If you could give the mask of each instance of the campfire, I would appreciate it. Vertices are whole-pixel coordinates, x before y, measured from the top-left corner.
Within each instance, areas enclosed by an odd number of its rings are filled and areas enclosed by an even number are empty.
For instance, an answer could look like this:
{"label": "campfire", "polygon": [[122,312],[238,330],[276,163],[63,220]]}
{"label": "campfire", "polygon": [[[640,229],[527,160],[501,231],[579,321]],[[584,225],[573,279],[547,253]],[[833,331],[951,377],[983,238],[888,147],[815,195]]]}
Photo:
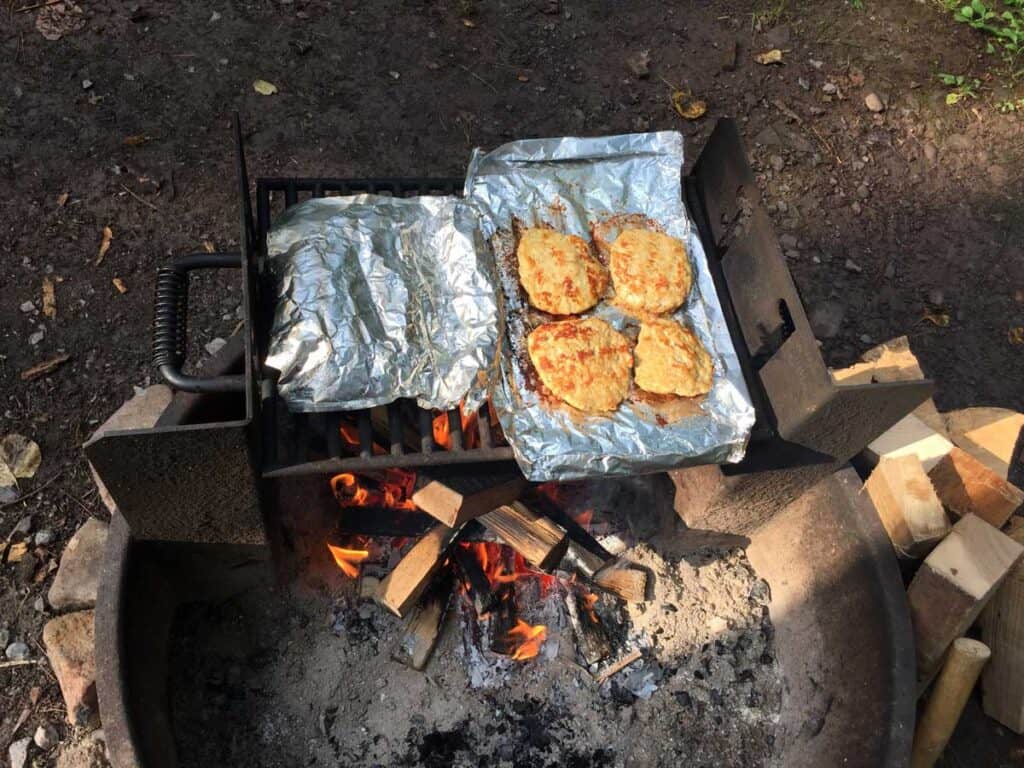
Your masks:
{"label": "campfire", "polygon": [[[344,577],[356,581],[359,594],[407,622],[394,657],[417,669],[425,668],[452,609],[474,621],[477,652],[498,655],[514,662],[528,662],[542,656],[551,630],[535,618],[539,604],[556,599],[572,631],[579,660],[598,675],[627,655],[616,640],[624,636],[616,608],[622,601],[643,602],[648,590],[648,572],[613,555],[591,532],[595,512],[589,508],[569,510],[568,493],[560,484],[545,484],[529,492],[516,470],[486,474],[449,469],[412,471],[389,467],[378,472],[338,473],[328,480],[339,511],[339,533],[325,546]],[[459,412],[460,419],[444,413],[432,419],[433,439],[439,447],[449,448],[455,440],[467,448],[475,444],[477,413]],[[421,530],[419,535],[389,535],[365,528],[368,510],[391,521],[380,529]],[[345,442],[357,433],[353,426],[344,424],[339,428]]]}

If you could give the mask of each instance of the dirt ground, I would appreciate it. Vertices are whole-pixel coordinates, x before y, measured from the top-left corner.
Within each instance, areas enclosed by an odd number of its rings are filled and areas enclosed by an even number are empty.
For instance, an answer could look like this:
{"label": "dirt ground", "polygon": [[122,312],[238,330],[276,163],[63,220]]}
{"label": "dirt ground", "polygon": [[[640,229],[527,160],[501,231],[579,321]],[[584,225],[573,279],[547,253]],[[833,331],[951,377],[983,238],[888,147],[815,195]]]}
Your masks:
{"label": "dirt ground", "polygon": [[[989,65],[973,30],[952,23],[934,2],[866,0],[864,11],[837,0],[793,2],[589,2],[565,0],[327,2],[319,0],[194,3],[81,1],[81,28],[53,42],[36,30],[37,10],[17,11],[31,0],[8,0],[0,11],[0,396],[0,433],[19,432],[39,441],[45,459],[35,479],[23,482],[26,500],[0,508],[0,534],[6,535],[25,514],[57,533],[54,556],[87,515],[108,516],[92,487],[79,445],[122,401],[151,380],[149,329],[154,271],[171,256],[202,249],[206,240],[221,250],[237,245],[237,203],[229,130],[232,110],[242,116],[252,176],[461,175],[471,149],[523,137],[670,129],[684,131],[691,163],[719,116],[737,117],[797,284],[816,321],[827,363],[847,364],[870,345],[905,332],[938,388],[940,410],[982,404],[1024,409],[1024,346],[1010,344],[1008,331],[1024,324],[1024,224],[1020,156],[1024,125],[1016,115],[998,115],[985,98],[947,107],[937,72],[983,74]],[[61,722],[61,698],[52,677],[36,666],[0,670],[0,740],[5,748],[32,685],[44,692],[18,736],[29,735],[43,719]],[[51,579],[34,582],[27,569],[5,564],[0,572],[0,622],[38,654],[43,616],[32,607]],[[240,288],[224,278],[194,282],[191,322],[193,355],[235,327]],[[673,112],[669,92],[686,85],[709,104],[706,117],[686,123]],[[71,358],[51,374],[23,382],[19,372],[65,352]],[[47,275],[55,285],[56,317],[41,315],[41,284]],[[649,50],[649,75],[637,76],[624,60]],[[785,52],[782,65],[760,65],[752,56],[775,47]],[[778,6],[783,13],[755,32],[752,14]],[[871,90],[887,107],[877,115],[864,106]],[[255,93],[256,78],[276,84],[276,96]],[[104,226],[114,235],[102,262],[98,257]],[[924,320],[928,308],[948,326]],[[735,69],[726,67],[736,43]]]}

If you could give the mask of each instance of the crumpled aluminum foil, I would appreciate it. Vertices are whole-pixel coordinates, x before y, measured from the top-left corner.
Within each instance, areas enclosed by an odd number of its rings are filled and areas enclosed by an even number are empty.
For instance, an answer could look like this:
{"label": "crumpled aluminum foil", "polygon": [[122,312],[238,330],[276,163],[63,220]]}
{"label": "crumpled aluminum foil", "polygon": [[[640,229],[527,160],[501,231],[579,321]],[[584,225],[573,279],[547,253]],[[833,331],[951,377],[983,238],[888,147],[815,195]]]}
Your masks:
{"label": "crumpled aluminum foil", "polygon": [[[683,138],[678,132],[660,132],[595,138],[568,138],[514,141],[486,154],[476,149],[470,163],[464,193],[481,208],[482,227],[494,250],[505,318],[498,371],[492,384],[492,399],[505,434],[525,475],[533,482],[660,471],[685,465],[736,462],[743,457],[755,415],[699,238],[681,201]],[[688,301],[673,317],[692,326],[715,361],[714,388],[703,400],[689,400],[668,418],[649,404],[628,399],[611,415],[585,415],[566,406],[545,404],[527,381],[525,337],[541,319],[527,305],[511,256],[514,248],[513,219],[523,226],[549,225],[560,231],[591,239],[591,225],[623,214],[638,214],[659,224],[667,234],[685,241],[694,270],[694,284]],[[621,330],[637,322],[606,302],[591,311]]]}
{"label": "crumpled aluminum foil", "polygon": [[407,198],[359,195],[311,199],[291,207],[280,216],[267,237],[268,260],[278,288],[266,364],[281,371],[277,390],[292,411],[309,412],[372,407],[403,398],[415,398],[422,408],[445,409],[457,406],[473,385],[475,396],[467,400],[467,407],[480,406],[480,381],[494,356],[498,330],[496,297],[490,256],[480,235],[478,214],[472,205],[451,195]]}

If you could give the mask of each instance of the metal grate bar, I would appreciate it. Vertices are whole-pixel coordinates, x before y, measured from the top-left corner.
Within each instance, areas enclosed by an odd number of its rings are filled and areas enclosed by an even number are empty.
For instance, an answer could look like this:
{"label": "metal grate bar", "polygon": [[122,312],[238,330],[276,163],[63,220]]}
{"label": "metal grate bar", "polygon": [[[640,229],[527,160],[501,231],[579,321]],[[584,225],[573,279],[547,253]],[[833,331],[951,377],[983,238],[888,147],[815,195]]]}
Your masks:
{"label": "metal grate bar", "polygon": [[373,455],[373,443],[372,424],[370,418],[370,413],[368,409],[362,409],[357,412],[358,430],[360,447],[360,451],[359,455],[361,459],[370,459]]}
{"label": "metal grate bar", "polygon": [[430,453],[434,450],[433,431],[433,421],[431,413],[423,408],[417,407],[418,421],[421,443],[421,451],[426,454]]}
{"label": "metal grate bar", "polygon": [[492,441],[489,408],[485,403],[478,411],[478,416],[477,420],[480,445],[482,449],[488,449],[492,447]]}
{"label": "metal grate bar", "polygon": [[448,411],[450,451],[459,451],[463,450],[463,438],[461,414],[460,409],[455,408]]}
{"label": "metal grate bar", "polygon": [[331,413],[323,416],[323,424],[326,434],[326,438],[328,455],[332,457],[341,457],[342,453],[342,441],[340,429],[341,425],[341,413]]}
{"label": "metal grate bar", "polygon": [[286,208],[293,206],[297,203],[297,185],[293,182],[287,184],[285,188],[285,196]]}
{"label": "metal grate bar", "polygon": [[387,405],[389,439],[390,441],[390,453],[394,456],[401,456],[404,452],[404,426],[400,411],[400,406],[396,401]]}

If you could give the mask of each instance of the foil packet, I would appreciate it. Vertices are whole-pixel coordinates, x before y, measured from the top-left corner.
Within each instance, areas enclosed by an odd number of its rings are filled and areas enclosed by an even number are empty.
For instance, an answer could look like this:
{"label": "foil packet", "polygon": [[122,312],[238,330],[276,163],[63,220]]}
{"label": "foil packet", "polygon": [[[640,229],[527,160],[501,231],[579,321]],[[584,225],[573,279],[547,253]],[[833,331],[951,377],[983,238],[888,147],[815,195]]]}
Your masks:
{"label": "foil packet", "polygon": [[366,408],[414,397],[422,408],[445,410],[457,406],[465,397],[467,407],[478,407],[483,401],[485,372],[494,357],[498,328],[495,286],[489,254],[480,234],[479,217],[473,205],[452,196],[393,197],[361,195],[310,199],[285,210],[267,236],[268,266],[276,281],[277,293],[266,365],[279,370],[278,391],[291,411],[310,412]]}
{"label": "foil packet", "polygon": [[[486,153],[478,149],[472,155],[464,193],[480,210],[483,233],[492,247],[499,283],[502,318],[497,371],[492,373],[492,402],[523,473],[534,482],[661,471],[687,465],[737,462],[743,457],[755,415],[700,240],[682,201],[683,138],[674,131],[593,138],[567,138],[515,141]],[[526,351],[526,335],[547,318],[529,307],[518,278],[514,255],[516,227],[546,226],[590,241],[595,230],[602,231],[609,242],[629,222],[640,219],[685,242],[695,279],[688,300],[672,317],[692,327],[714,360],[713,389],[703,398],[672,398],[668,405],[631,397],[610,414],[585,414],[562,403],[553,403],[539,395]],[[635,330],[637,321],[605,301],[582,316],[599,316],[621,331]]]}

